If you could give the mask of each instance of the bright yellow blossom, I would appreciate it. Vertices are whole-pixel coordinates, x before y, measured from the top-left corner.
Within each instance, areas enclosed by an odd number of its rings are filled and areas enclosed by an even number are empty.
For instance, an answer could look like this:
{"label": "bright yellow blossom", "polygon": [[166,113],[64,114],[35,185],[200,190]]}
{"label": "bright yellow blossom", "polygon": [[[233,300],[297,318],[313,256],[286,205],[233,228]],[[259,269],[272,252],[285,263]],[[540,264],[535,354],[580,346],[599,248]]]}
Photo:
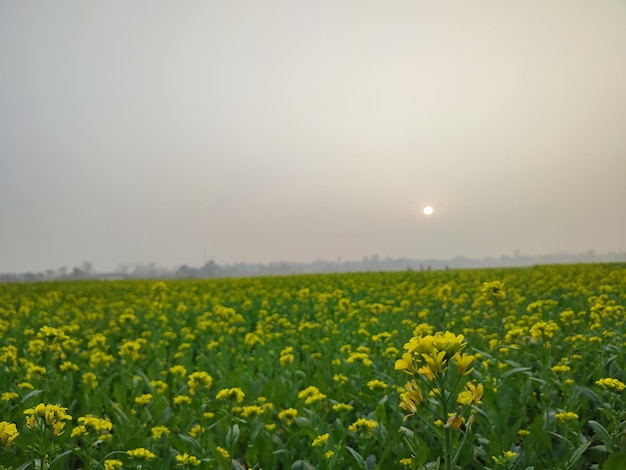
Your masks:
{"label": "bright yellow blossom", "polygon": [[132,458],[142,460],[152,460],[156,458],[155,454],[149,450],[144,448],[138,448],[126,451],[127,455]]}
{"label": "bright yellow blossom", "polygon": [[15,423],[0,421],[0,451],[4,448],[12,445],[19,434]]}
{"label": "bright yellow blossom", "polygon": [[106,459],[104,462],[104,470],[115,470],[123,467],[123,462],[119,460],[115,459]]}
{"label": "bright yellow blossom", "polygon": [[617,379],[613,378],[603,378],[595,382],[596,384],[605,389],[609,389],[619,393],[623,391],[626,387],[626,385],[622,382]]}
{"label": "bright yellow blossom", "polygon": [[180,465],[184,465],[197,466],[201,464],[201,460],[194,456],[184,453],[176,456],[176,460],[179,466]]}
{"label": "bright yellow blossom", "polygon": [[326,445],[327,442],[329,438],[329,433],[325,433],[316,437],[313,441],[312,444],[313,447]]}
{"label": "bright yellow blossom", "polygon": [[245,396],[245,393],[239,388],[226,388],[219,391],[216,396],[216,400],[230,400],[234,401],[238,403],[242,403]]}

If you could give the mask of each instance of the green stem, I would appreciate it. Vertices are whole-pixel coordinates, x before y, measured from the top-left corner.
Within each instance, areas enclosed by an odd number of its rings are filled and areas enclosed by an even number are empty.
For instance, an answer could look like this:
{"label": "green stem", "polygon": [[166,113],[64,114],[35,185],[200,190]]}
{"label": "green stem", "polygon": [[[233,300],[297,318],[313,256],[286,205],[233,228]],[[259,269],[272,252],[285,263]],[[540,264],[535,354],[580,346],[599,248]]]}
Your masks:
{"label": "green stem", "polygon": [[445,383],[446,375],[444,374],[437,382],[439,388],[442,412],[444,422],[444,460],[445,470],[452,470],[452,462],[451,458],[452,450],[452,438],[450,429],[445,424],[448,418],[448,397],[445,390]]}

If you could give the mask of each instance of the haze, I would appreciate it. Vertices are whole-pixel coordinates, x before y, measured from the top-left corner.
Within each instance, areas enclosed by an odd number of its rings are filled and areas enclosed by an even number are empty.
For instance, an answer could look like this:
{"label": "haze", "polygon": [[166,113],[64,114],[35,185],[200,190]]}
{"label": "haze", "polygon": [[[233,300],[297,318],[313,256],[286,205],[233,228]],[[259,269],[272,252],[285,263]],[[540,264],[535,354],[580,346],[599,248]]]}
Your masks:
{"label": "haze", "polygon": [[[163,266],[198,265],[210,258],[220,263],[354,259],[369,255],[419,258],[510,255],[516,248],[527,254],[625,250],[626,243],[626,5],[623,1],[427,2],[413,0],[388,2],[345,1],[339,2],[156,2],[57,2],[3,1],[0,10],[0,272],[53,269],[89,261],[99,270],[113,269],[120,263],[156,263]],[[433,216],[423,216],[426,204],[434,207]]]}

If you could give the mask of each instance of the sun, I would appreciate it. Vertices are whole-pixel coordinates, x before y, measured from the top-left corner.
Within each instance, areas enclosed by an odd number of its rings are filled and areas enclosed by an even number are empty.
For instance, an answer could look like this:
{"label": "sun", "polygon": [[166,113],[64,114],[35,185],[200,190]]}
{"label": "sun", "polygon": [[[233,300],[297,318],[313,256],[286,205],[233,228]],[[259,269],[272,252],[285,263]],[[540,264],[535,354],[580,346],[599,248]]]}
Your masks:
{"label": "sun", "polygon": [[423,210],[424,215],[428,215],[426,216],[432,215],[434,211],[432,206],[425,206]]}

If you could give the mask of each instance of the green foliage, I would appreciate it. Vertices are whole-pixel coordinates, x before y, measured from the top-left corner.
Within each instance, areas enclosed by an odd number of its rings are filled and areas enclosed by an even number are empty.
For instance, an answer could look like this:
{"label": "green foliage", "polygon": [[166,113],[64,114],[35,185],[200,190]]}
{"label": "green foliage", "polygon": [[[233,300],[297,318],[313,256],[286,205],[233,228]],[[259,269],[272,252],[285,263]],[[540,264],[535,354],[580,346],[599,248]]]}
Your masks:
{"label": "green foliage", "polygon": [[[476,356],[467,379],[485,386],[467,442],[450,441],[459,451],[457,465],[464,469],[624,468],[626,464],[626,413],[620,383],[625,382],[626,358],[622,353],[626,340],[626,268],[620,264],[533,267],[522,269],[300,276],[200,281],[60,282],[0,285],[0,418],[16,425],[19,435],[7,446],[0,445],[0,461],[6,467],[103,468],[105,460],[120,460],[126,468],[198,468],[209,469],[274,468],[445,468],[441,445],[432,430],[433,420],[406,419],[398,397],[408,377],[394,366],[409,338],[446,330],[465,337],[466,353]],[[61,435],[43,434],[27,426],[24,411],[41,403],[60,405],[72,416]],[[90,415],[111,421],[112,430],[73,434],[81,418]],[[240,389],[244,396],[223,400],[215,397],[222,389]],[[359,418],[375,423],[375,428],[350,430]],[[127,450],[146,448],[154,457],[130,457]],[[193,372],[210,375],[211,381],[191,380]],[[308,387],[317,387],[318,394],[299,396]],[[167,431],[155,437],[153,428],[166,427]],[[451,402],[464,386],[459,382]],[[8,440],[0,428],[0,441]],[[46,449],[49,457],[36,453]]]}

